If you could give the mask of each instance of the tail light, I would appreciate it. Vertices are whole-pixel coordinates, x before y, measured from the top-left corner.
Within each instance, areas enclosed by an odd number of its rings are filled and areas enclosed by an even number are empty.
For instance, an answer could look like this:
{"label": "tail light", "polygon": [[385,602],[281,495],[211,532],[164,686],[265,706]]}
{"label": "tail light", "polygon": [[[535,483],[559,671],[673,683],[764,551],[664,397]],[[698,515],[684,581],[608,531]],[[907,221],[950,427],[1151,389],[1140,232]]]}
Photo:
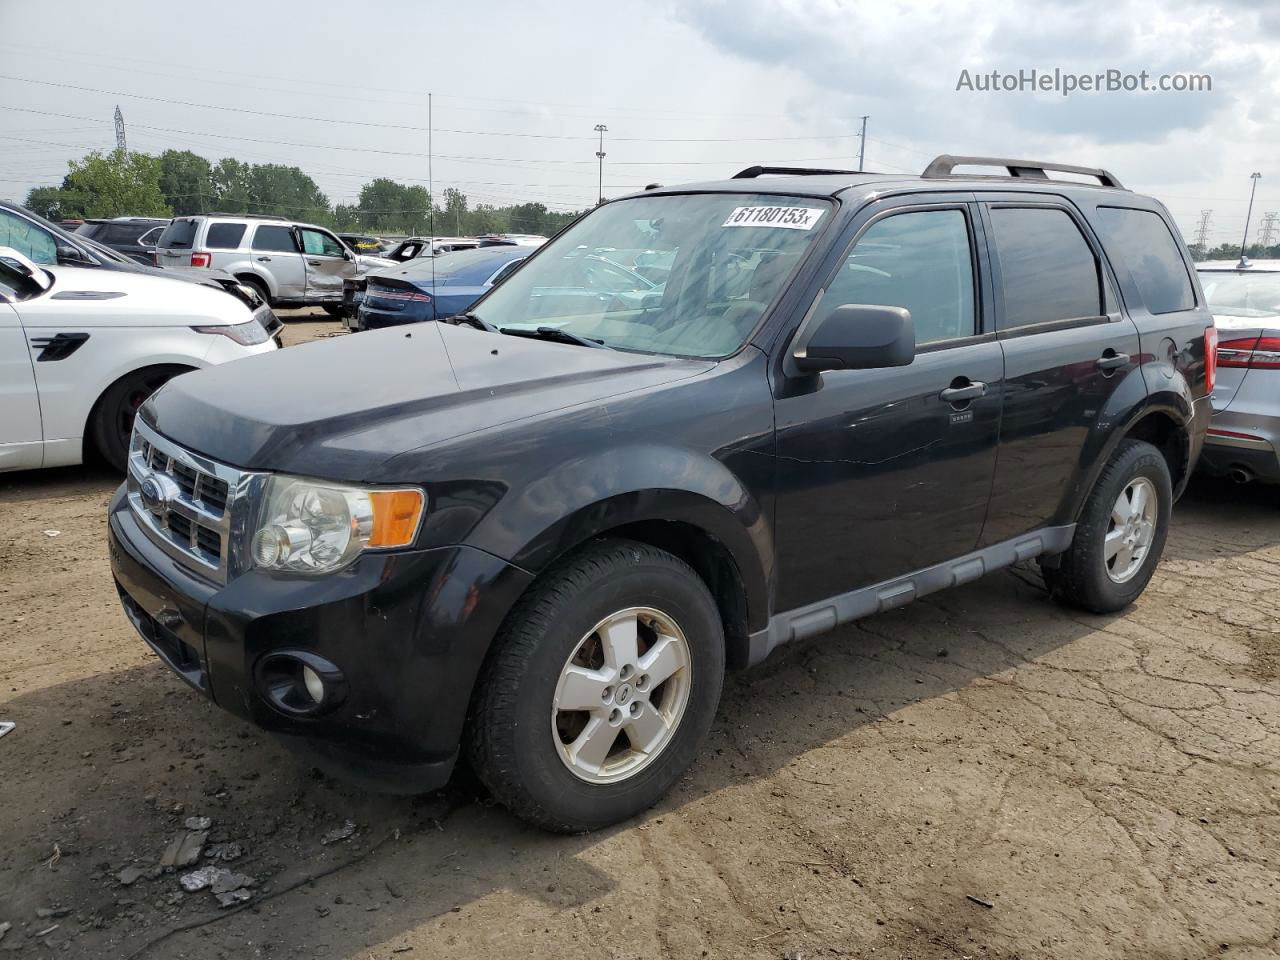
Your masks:
{"label": "tail light", "polygon": [[431,302],[432,299],[430,295],[419,290],[407,288],[378,286],[367,288],[367,295],[381,299],[411,302]]}
{"label": "tail light", "polygon": [[1205,329],[1204,336],[1205,370],[1205,396],[1212,395],[1216,382],[1216,372],[1220,359],[1218,350],[1219,338],[1219,333],[1215,325]]}
{"label": "tail light", "polygon": [[190,263],[191,267],[208,268],[211,264],[211,254],[207,253],[192,253]]}
{"label": "tail light", "polygon": [[1217,350],[1217,361],[1219,366],[1225,367],[1261,369],[1280,369],[1280,338],[1259,336],[1229,340],[1221,343]]}

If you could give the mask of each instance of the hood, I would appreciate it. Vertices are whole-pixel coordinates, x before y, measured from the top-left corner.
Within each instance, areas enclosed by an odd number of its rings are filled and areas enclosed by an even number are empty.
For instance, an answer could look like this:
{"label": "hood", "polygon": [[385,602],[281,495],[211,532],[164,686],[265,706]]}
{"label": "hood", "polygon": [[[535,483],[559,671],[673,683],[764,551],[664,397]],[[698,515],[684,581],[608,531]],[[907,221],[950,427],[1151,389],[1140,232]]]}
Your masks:
{"label": "hood", "polygon": [[402,454],[472,433],[503,426],[519,429],[519,422],[692,376],[714,367],[714,363],[590,348],[489,333],[445,324],[423,323],[329,339],[245,359],[174,378],[145,404],[141,415],[161,433],[199,453],[239,468],[280,471],[348,481],[421,482],[423,477],[394,475],[392,460]]}
{"label": "hood", "polygon": [[149,272],[120,271],[81,267],[47,266],[46,270],[54,277],[53,287],[41,300],[41,311],[29,311],[32,323],[50,325],[64,323],[88,327],[123,326],[172,326],[227,325],[248,322],[253,317],[247,305],[218,286],[208,286]]}
{"label": "hood", "polygon": [[357,274],[364,274],[374,270],[396,265],[397,261],[387,258],[356,253],[356,261]]}

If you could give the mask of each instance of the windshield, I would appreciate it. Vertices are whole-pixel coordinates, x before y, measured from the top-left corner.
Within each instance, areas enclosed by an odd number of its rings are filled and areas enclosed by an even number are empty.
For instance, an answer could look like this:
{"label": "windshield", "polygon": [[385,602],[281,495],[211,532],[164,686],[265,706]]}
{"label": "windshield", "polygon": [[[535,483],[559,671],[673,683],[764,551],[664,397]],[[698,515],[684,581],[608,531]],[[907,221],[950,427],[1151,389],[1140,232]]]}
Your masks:
{"label": "windshield", "polygon": [[637,197],[604,205],[562,233],[475,307],[474,314],[501,329],[532,330],[549,325],[618,349],[703,358],[727,357],[742,346],[807,250],[832,204],[822,199],[747,194],[700,194]]}
{"label": "windshield", "polygon": [[1199,275],[1211,313],[1248,317],[1262,317],[1280,315],[1280,272],[1260,272],[1256,273],[1201,271]]}

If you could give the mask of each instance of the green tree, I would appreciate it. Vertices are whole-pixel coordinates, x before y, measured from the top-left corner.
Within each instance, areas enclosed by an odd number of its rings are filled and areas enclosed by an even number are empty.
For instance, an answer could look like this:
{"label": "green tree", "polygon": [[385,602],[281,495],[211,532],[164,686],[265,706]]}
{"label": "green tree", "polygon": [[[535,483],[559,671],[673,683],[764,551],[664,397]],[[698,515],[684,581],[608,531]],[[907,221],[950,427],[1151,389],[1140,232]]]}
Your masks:
{"label": "green tree", "polygon": [[34,188],[28,193],[25,204],[27,208],[40,215],[55,222],[63,219],[80,218],[85,215],[83,211],[85,199],[81,193],[63,187],[42,187]]}
{"label": "green tree", "polygon": [[61,187],[67,209],[63,215],[90,217],[139,216],[170,216],[172,212],[160,188],[160,166],[157,158],[143,153],[131,153],[118,149],[106,154],[94,150],[81,160],[69,162],[70,170]]}
{"label": "green tree", "polygon": [[249,212],[273,214],[304,220],[327,223],[332,221],[332,215],[327,198],[314,181],[298,167],[275,164],[254,164],[249,169],[247,179],[251,204]]}
{"label": "green tree", "polygon": [[409,233],[427,231],[431,210],[431,197],[426,188],[420,185],[404,185],[388,178],[377,178],[362,187],[357,205],[360,228],[365,230]]}
{"label": "green tree", "polygon": [[250,165],[232,158],[223,158],[213,167],[211,176],[214,193],[214,207],[218,212],[235,213],[251,212],[252,199],[249,176]]}
{"label": "green tree", "polygon": [[211,204],[216,195],[213,178],[213,168],[207,159],[189,151],[166,150],[158,159],[160,167],[160,188],[175,215],[179,216],[202,213],[214,209]]}

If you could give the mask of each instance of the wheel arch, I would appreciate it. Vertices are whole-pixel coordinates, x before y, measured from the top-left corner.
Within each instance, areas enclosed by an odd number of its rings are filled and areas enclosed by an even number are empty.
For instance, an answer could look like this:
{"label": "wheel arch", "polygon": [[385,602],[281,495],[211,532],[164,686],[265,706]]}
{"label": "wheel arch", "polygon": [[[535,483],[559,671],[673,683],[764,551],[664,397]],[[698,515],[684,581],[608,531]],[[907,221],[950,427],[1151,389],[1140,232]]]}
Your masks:
{"label": "wheel arch", "polygon": [[94,398],[84,416],[81,434],[81,457],[84,462],[96,447],[93,426],[103,401],[109,392],[126,378],[151,370],[169,368],[174,370],[173,376],[201,369],[203,365],[196,363],[189,357],[156,357],[129,367],[122,371],[115,371],[111,379],[99,383],[95,391],[91,394]]}

